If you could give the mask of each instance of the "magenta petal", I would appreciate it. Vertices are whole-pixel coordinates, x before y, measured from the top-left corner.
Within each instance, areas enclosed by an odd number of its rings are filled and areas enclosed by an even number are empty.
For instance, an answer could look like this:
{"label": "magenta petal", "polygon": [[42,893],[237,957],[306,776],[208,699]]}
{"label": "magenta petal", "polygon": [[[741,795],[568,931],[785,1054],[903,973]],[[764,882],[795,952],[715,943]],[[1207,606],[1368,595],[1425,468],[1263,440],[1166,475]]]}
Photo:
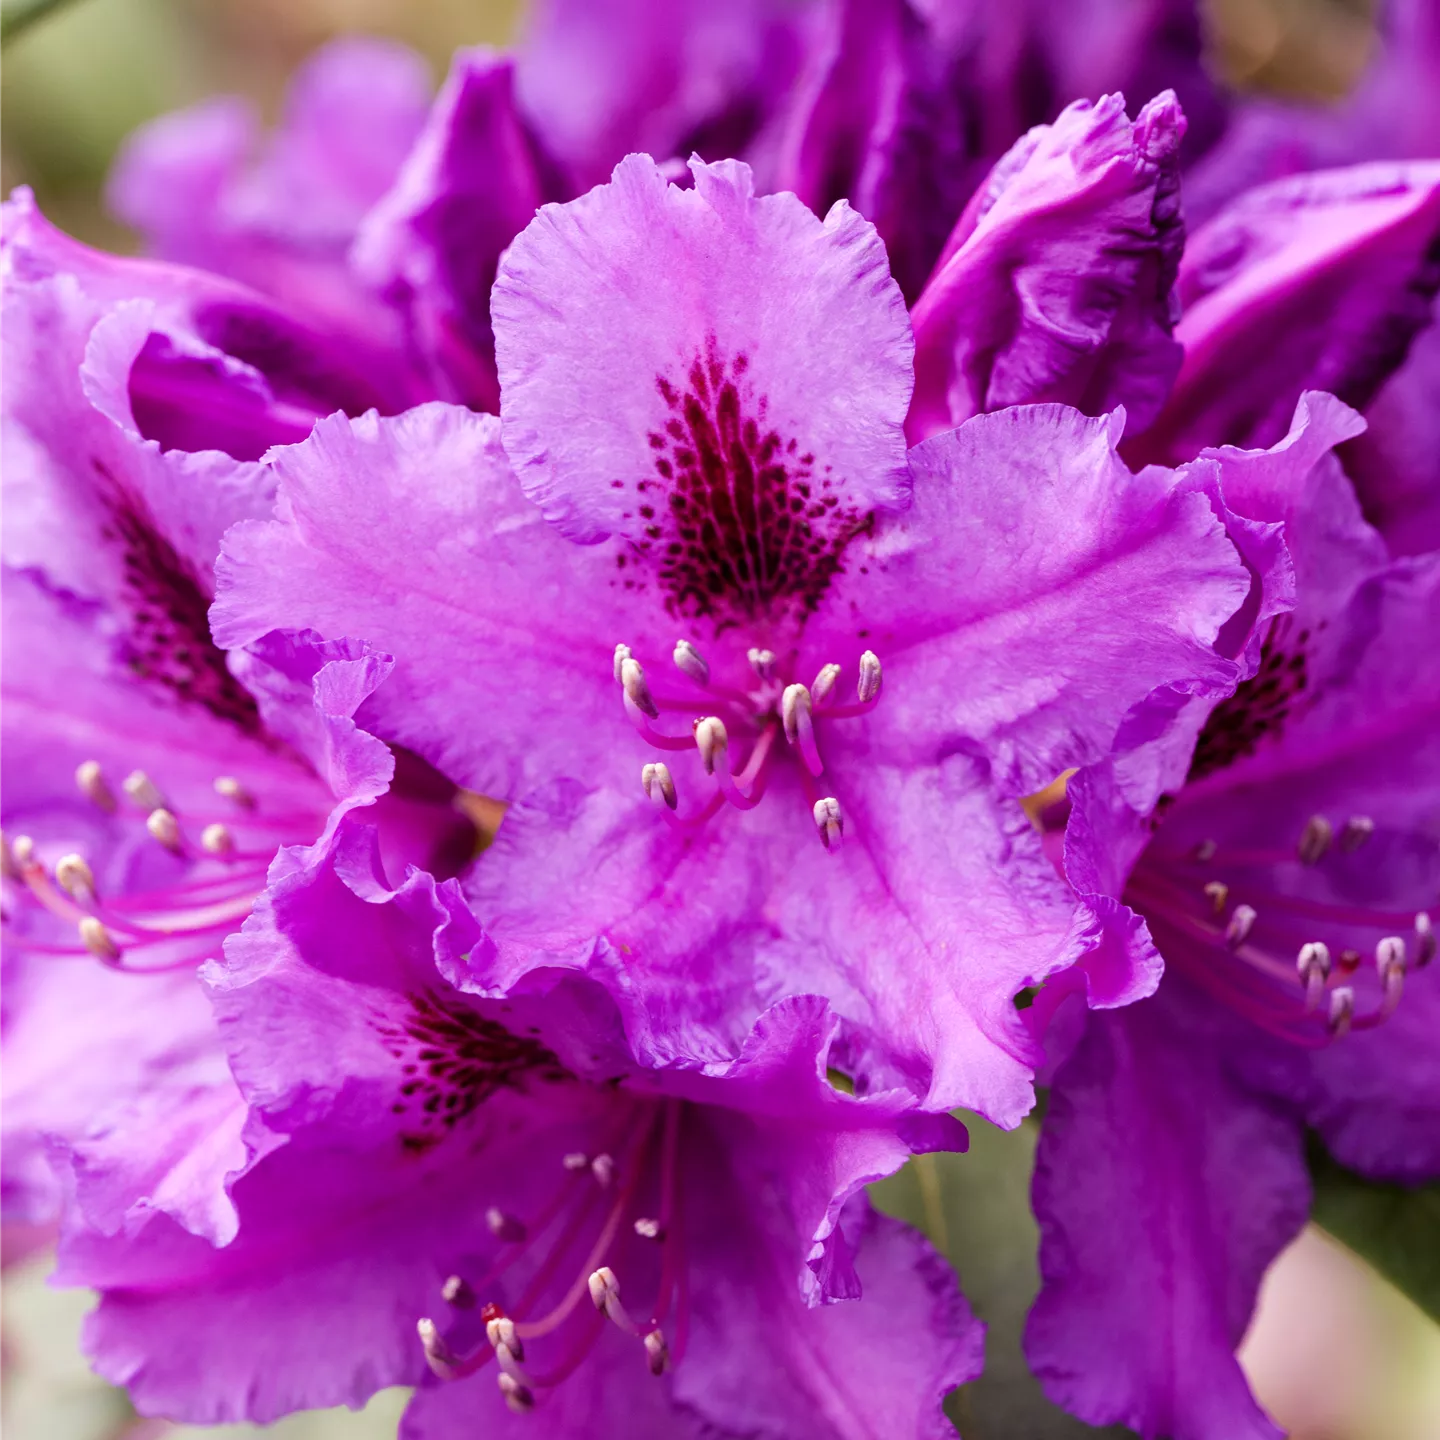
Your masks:
{"label": "magenta petal", "polygon": [[1152,100],[1131,123],[1120,95],[1070,105],[1052,125],[1033,129],[998,163],[959,221],[935,273],[914,307],[917,380],[906,432],[914,442],[981,412],[1033,401],[1065,401],[1092,415],[1126,405],[1131,429],[1143,429],[1157,412],[1180,365],[1181,349],[1171,337],[1176,311],[1172,290],[1183,244],[1177,154],[1186,121],[1172,93]]}

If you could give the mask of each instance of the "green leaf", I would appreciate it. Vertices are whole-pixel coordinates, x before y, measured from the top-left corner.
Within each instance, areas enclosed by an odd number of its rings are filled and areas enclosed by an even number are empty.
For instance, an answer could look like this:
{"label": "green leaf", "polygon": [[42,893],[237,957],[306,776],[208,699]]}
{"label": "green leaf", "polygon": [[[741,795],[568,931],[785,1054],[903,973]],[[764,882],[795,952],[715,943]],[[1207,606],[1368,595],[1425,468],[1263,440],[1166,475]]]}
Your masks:
{"label": "green leaf", "polygon": [[871,1198],[882,1211],[922,1228],[955,1267],[966,1295],[977,1315],[988,1324],[984,1375],[952,1393],[946,1408],[965,1440],[1119,1440],[1132,1434],[1123,1428],[1096,1429],[1079,1422],[1046,1400],[1020,1348],[1024,1321],[1039,1284],[1037,1261],[1038,1230],[1030,1210],[1029,1189],[1039,1128],[1032,1119],[1015,1132],[1005,1132],[974,1116],[961,1114],[971,1136],[971,1150],[965,1155],[939,1154],[916,1157],[899,1175],[871,1187]]}
{"label": "green leaf", "polygon": [[12,0],[0,7],[0,44],[7,44],[33,24],[64,5],[69,0]]}
{"label": "green leaf", "polygon": [[1307,1152],[1314,1192],[1311,1220],[1358,1254],[1432,1318],[1440,1321],[1440,1184],[1410,1187],[1372,1182],[1340,1166],[1313,1136]]}

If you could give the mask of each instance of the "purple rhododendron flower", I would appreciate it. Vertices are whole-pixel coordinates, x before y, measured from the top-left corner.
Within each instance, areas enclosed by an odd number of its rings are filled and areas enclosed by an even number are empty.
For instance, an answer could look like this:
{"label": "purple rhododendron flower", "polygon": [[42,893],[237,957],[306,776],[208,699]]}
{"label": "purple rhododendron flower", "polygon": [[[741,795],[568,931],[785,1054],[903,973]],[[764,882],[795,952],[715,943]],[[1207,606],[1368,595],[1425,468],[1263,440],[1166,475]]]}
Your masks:
{"label": "purple rhododendron flower", "polygon": [[[1301,1142],[1310,1125],[1343,1163],[1377,1178],[1416,1182],[1440,1176],[1435,1029],[1439,1004],[1430,911],[1440,900],[1440,689],[1434,667],[1415,661],[1415,636],[1435,634],[1440,615],[1440,556],[1390,559],[1333,458],[1318,465],[1298,497],[1260,456],[1232,454],[1227,497],[1245,514],[1284,520],[1295,569],[1295,607],[1265,627],[1256,673],[1208,715],[1192,754],[1115,760],[1072,778],[1064,864],[1074,883],[1134,907],[1133,944],[1156,943],[1167,967],[1158,995],[1126,1011],[1086,1017],[1057,1010],[1050,1039],[1060,1055],[1041,1140],[1034,1196],[1042,1228],[1043,1289],[1027,1333],[1031,1358],[1052,1396],[1085,1419],[1188,1440],[1280,1435],[1254,1402],[1234,1358],[1264,1269],[1304,1222],[1310,1198]],[[1158,784],[1167,790],[1150,826],[1141,819]]]}
{"label": "purple rhododendron flower", "polygon": [[[827,994],[847,1023],[844,1056],[863,1084],[910,1083],[936,1109],[964,1103],[1011,1124],[1030,1107],[1034,1040],[1011,1004],[1020,988],[1077,961],[1098,938],[1060,896],[1014,798],[1108,752],[1130,710],[1163,685],[1218,698],[1240,673],[1213,645],[1251,586],[1219,515],[1218,466],[1132,474],[1114,455],[1119,425],[1052,405],[981,416],[906,453],[901,429],[911,390],[909,325],[874,230],[841,204],[823,224],[790,196],[754,198],[743,166],[694,164],[695,190],[668,185],[650,160],[636,156],[581,202],[546,208],[507,253],[495,291],[504,452],[492,420],[433,405],[396,420],[324,421],[308,443],[272,454],[280,492],[277,519],[231,530],[214,621],[221,643],[242,647],[280,624],[364,637],[396,657],[396,673],[365,707],[365,722],[469,787],[516,803],[468,890],[501,949],[599,958],[642,979],[667,1024],[685,1028],[698,981],[728,997],[736,1043],[760,1008],[798,990]],[[1097,963],[1086,971],[1096,1003],[1124,1003],[1154,979]],[[1282,444],[1273,463],[1309,467],[1314,456]]]}
{"label": "purple rhododendron flower", "polygon": [[[373,829],[349,823],[312,850],[290,852],[291,867],[207,975],[235,1075],[249,1106],[243,1167],[212,1166],[240,1217],[235,1239],[212,1246],[156,1215],[131,1238],[74,1229],[62,1239],[59,1278],[103,1291],[84,1342],[104,1375],[128,1386],[140,1409],[205,1422],[273,1418],[297,1407],[361,1402],[382,1385],[420,1382],[426,1364],[448,1383],[422,1385],[401,1428],[410,1439],[510,1432],[506,1409],[543,1414],[548,1435],[915,1435],[947,1434],[940,1399],[980,1367],[981,1339],[949,1272],[917,1234],[869,1212],[860,1187],[894,1170],[911,1152],[965,1144],[956,1120],[914,1113],[908,1096],[847,1097],[825,1080],[835,1023],[821,1000],[798,996],[766,1011],[740,1047],[701,1063],[650,1030],[628,995],[573,969],[515,970],[476,923],[456,888],[413,869],[398,891],[384,884]],[[713,1018],[700,997],[696,1025]]]}

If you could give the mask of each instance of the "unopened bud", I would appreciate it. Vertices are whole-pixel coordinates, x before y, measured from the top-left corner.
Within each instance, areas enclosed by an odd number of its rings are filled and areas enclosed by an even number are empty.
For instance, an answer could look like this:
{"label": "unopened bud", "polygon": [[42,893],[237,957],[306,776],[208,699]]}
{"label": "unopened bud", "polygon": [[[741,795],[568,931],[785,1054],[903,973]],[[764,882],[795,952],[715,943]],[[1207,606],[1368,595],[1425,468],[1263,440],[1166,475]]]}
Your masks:
{"label": "unopened bud", "polygon": [[874,699],[880,692],[882,680],[882,669],[880,661],[873,651],[866,650],[859,659],[859,678],[857,684],[857,695],[860,703],[867,703]]}
{"label": "unopened bud", "polygon": [[710,678],[709,666],[698,650],[689,640],[683,639],[676,642],[673,654],[674,663],[686,675],[702,687],[708,686]]}

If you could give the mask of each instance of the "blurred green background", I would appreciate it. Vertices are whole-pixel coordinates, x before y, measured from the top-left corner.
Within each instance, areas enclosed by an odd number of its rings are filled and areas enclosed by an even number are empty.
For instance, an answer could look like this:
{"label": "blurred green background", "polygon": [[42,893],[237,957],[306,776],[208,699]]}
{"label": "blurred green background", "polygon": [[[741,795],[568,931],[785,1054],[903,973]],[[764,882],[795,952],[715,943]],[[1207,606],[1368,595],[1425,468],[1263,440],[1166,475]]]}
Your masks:
{"label": "blurred green background", "polygon": [[[138,122],[220,91],[247,94],[273,116],[290,72],[317,45],[337,34],[358,31],[401,38],[430,58],[437,83],[455,46],[483,42],[504,45],[520,20],[519,0],[69,0],[19,29],[13,22],[30,4],[5,5],[8,35],[0,65],[0,168],[4,189],[30,183],[51,219],[91,243],[129,249],[131,238],[103,213],[99,190],[119,142]],[[1352,1254],[1312,1227],[1272,1270],[1243,1358],[1262,1399],[1299,1440],[1440,1440],[1440,1330]],[[1036,1133],[1032,1124],[1009,1136],[979,1122],[967,1157],[928,1157],[876,1191],[882,1206],[923,1226],[954,1261],[977,1312],[991,1324],[986,1375],[952,1399],[953,1412],[969,1440],[1068,1440],[1100,1435],[1045,1404],[1020,1355],[1019,1330],[1036,1287],[1035,1230],[1026,1201]],[[5,1273],[0,1424],[7,1440],[170,1440],[268,1435],[277,1440],[366,1440],[392,1436],[405,1396],[386,1391],[360,1416],[341,1411],[293,1418],[265,1431],[242,1427],[205,1431],[136,1420],[122,1396],[87,1374],[76,1343],[87,1297],[47,1289],[43,1253],[19,1262]],[[1321,100],[1343,96],[1362,70],[1373,46],[1371,0],[1206,0],[1212,65],[1235,86]]]}

